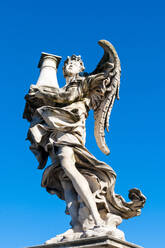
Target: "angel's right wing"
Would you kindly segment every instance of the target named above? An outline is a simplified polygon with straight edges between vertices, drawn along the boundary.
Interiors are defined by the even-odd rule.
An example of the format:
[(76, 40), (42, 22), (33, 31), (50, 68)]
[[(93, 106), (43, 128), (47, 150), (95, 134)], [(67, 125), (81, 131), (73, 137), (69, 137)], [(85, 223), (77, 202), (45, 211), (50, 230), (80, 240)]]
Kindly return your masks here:
[(104, 54), (101, 60), (94, 71), (89, 75), (89, 81), (90, 87), (89, 89), (91, 101), (91, 107), (94, 111), (95, 125), (94, 133), (97, 144), (101, 151), (107, 155), (111, 152), (105, 142), (105, 136), (104, 129), (106, 128), (109, 133), (109, 120), (111, 112), (115, 99), (119, 99), (120, 75), (121, 71), (120, 62), (119, 58), (115, 49), (111, 43), (105, 40), (101, 40), (97, 43), (104, 49)]

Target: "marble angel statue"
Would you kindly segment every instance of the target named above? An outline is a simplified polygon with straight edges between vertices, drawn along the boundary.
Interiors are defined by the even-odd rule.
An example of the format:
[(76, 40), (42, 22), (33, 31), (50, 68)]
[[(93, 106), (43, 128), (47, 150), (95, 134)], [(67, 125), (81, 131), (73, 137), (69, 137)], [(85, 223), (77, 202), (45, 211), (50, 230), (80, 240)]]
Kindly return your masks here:
[[(67, 58), (63, 67), (63, 73), (66, 80), (66, 84), (63, 88), (59, 88), (57, 82), (53, 83), (47, 74), (54, 75), (54, 80), (60, 57), (47, 54), (42, 54), (39, 67), (41, 66), (42, 76), (36, 85), (31, 85), (29, 92), (25, 97), (26, 103), (23, 117), (27, 119), (30, 123), (30, 127), (28, 133), (27, 138), (31, 143), (30, 149), (35, 155), (39, 163), (38, 169), (42, 169), (46, 166), (48, 157), (51, 158), (52, 164), (46, 167), (43, 173), (42, 182), (42, 186), (51, 194), (56, 194), (58, 197), (66, 202), (66, 214), (71, 215), (71, 229), (46, 242), (48, 243), (98, 235), (99, 233), (110, 234), (124, 240), (124, 233), (115, 227), (121, 223), (122, 219), (127, 219), (139, 215), (142, 208), (145, 202), (145, 197), (138, 189), (134, 188), (129, 191), (129, 197), (130, 201), (126, 202), (120, 195), (115, 194), (114, 189), (115, 185), (116, 175), (112, 168), (104, 162), (98, 160), (89, 152), (85, 146), (86, 133), (85, 124), (90, 109), (94, 111), (95, 124), (94, 131), (96, 142), (101, 151), (107, 155), (110, 153), (105, 141), (104, 130), (109, 128), (109, 120), (115, 99), (119, 99), (120, 75), (121, 70), (120, 65), (120, 61), (115, 49), (112, 44), (105, 40), (101, 40), (97, 43), (104, 49), (104, 54), (96, 68), (92, 73), (83, 73), (85, 68), (82, 60), (80, 56), (73, 55)], [(51, 63), (57, 64), (54, 68)]]

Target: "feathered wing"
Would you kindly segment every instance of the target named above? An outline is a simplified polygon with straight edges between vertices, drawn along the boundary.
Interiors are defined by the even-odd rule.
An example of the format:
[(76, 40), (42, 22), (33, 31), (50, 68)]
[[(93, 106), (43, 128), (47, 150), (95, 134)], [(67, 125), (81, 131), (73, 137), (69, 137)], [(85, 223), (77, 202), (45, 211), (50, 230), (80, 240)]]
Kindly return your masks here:
[(94, 111), (95, 125), (94, 131), (95, 137), (97, 144), (101, 151), (107, 155), (111, 152), (105, 142), (105, 127), (109, 133), (109, 121), (114, 102), (116, 98), (119, 99), (120, 76), (121, 72), (120, 62), (119, 58), (115, 49), (111, 43), (105, 40), (101, 40), (97, 43), (104, 49), (104, 54), (102, 58), (94, 71), (89, 75), (90, 81), (90, 89), (91, 107)]

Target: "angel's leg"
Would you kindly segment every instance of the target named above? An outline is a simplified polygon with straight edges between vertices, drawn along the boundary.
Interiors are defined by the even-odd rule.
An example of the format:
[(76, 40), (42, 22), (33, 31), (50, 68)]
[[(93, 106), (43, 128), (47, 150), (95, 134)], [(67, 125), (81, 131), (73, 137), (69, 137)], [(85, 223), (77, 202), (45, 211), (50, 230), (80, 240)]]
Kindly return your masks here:
[[(64, 180), (61, 175), (60, 178), (60, 180), (64, 191), (64, 195), (65, 199), (69, 212), (70, 215), (72, 220), (72, 224), (74, 231), (78, 231), (77, 232), (81, 230), (81, 225), (78, 220), (78, 203), (77, 194), (75, 190), (74, 189), (72, 182), (68, 180)], [(49, 155), (52, 161), (52, 163), (56, 163), (57, 156), (55, 151), (54, 147), (50, 147), (52, 148), (49, 151)]]
[(94, 219), (96, 225), (101, 225), (103, 222), (97, 209), (97, 207), (92, 193), (89, 187), (89, 185), (87, 181), (83, 175), (79, 172), (75, 166), (75, 161), (73, 149), (71, 147), (63, 146), (65, 147), (60, 147), (58, 151), (58, 156), (60, 160), (61, 165), (64, 170), (66, 174), (72, 182), (74, 188), (78, 194), (84, 202), (90, 211)]
[(64, 191), (65, 200), (71, 217), (72, 221), (72, 226), (75, 232), (82, 231), (81, 225), (80, 224), (78, 220), (78, 203), (77, 194), (73, 187), (72, 183), (70, 181), (62, 180), (61, 178), (61, 181)]

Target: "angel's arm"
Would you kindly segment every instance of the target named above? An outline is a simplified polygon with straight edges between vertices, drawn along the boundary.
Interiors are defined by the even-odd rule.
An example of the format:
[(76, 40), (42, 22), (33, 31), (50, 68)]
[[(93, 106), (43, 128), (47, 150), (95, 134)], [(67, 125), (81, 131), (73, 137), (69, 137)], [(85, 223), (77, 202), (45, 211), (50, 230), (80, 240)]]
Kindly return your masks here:
[(26, 100), (31, 100), (35, 98), (39, 99), (48, 100), (52, 102), (52, 104), (55, 103), (69, 103), (75, 101), (78, 96), (77, 87), (74, 87), (71, 89), (66, 90), (65, 88), (58, 89), (54, 89), (50, 91), (48, 91), (42, 87), (38, 87), (35, 92), (31, 92), (31, 90), (25, 97)]
[(60, 103), (71, 103), (79, 99), (81, 94), (79, 94), (78, 87), (73, 87), (66, 89), (67, 88), (58, 89), (58, 92), (51, 94), (49, 94), (49, 96), (52, 100), (53, 102)]
[(62, 104), (71, 103), (78, 100), (82, 99), (85, 93), (84, 86), (82, 87), (83, 84), (85, 84), (85, 82), (79, 82), (81, 83), (74, 82), (69, 85), (59, 89), (57, 88), (41, 86), (40, 87), (33, 85), (32, 85), (29, 92), (25, 97), (26, 100), (29, 101), (34, 101), (35, 99), (39, 99), (46, 103), (48, 102), (53, 104), (57, 103)]
[(33, 114), (34, 114), (36, 109), (38, 108), (46, 105), (54, 107), (58, 104), (69, 104), (77, 100), (83, 95), (80, 91), (76, 85), (72, 87), (65, 87), (60, 89), (51, 87), (31, 85), (30, 89), (28, 94), (25, 95), (26, 104), (24, 109), (23, 118), (24, 118), (31, 122)]

